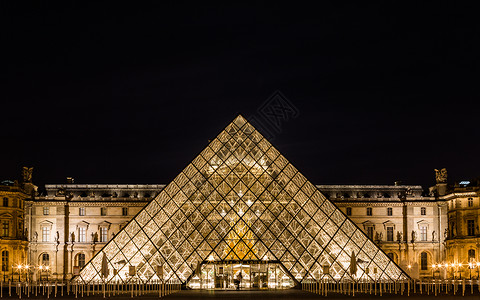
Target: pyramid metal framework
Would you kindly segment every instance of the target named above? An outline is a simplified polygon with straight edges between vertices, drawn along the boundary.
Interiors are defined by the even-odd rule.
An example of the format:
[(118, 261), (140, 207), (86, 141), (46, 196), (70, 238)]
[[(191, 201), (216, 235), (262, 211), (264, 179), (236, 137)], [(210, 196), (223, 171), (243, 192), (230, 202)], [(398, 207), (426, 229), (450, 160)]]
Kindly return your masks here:
[[(136, 266), (136, 279), (145, 282), (157, 280), (158, 266), (162, 266), (163, 279), (177, 280), (185, 283), (195, 271), (199, 263), (206, 261), (247, 260), (278, 260), (299, 282), (308, 278), (319, 279), (325, 270), (324, 266), (329, 266), (329, 277), (336, 281), (350, 281), (354, 278), (389, 281), (407, 279), (407, 275), (350, 220), (311, 183), (251, 125), (242, 116), (238, 116), (167, 186), (145, 207), (96, 255), (85, 266), (74, 280), (89, 282), (101, 280), (103, 254), (107, 259), (110, 272), (106, 280), (126, 282), (132, 278), (128, 275), (130, 266)], [(353, 250), (358, 262), (357, 272), (352, 276), (349, 268)]]

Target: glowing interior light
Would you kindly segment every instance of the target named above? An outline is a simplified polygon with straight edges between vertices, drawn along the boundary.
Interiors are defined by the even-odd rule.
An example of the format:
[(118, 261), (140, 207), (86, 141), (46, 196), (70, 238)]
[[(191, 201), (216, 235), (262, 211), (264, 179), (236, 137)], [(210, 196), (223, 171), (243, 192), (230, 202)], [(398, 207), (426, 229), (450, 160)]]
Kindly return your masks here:
[(249, 207), (250, 206), (254, 203), (249, 199), (246, 201), (246, 203)]
[(239, 216), (243, 216), (244, 213), (242, 209), (240, 208), (238, 212)]
[(225, 217), (226, 213), (224, 209), (222, 209), (221, 213), (220, 213), (222, 217)]
[(244, 196), (243, 195), (242, 191), (240, 190), (239, 189), (238, 196), (240, 197)]
[(434, 264), (432, 264), (432, 268), (435, 268), (437, 266)]

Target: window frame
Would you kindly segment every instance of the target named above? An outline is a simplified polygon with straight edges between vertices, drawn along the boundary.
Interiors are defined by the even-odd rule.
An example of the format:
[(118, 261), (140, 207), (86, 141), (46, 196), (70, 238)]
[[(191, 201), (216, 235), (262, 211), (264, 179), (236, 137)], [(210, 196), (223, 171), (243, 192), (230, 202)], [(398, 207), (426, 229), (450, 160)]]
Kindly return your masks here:
[(426, 213), (426, 207), (421, 207), (420, 210), (420, 215), (424, 216), (428, 215)]
[(128, 207), (122, 207), (122, 216), (128, 216)]
[(43, 215), (50, 215), (50, 207), (48, 206), (43, 206)]
[(393, 208), (392, 207), (388, 207), (387, 210), (387, 216), (392, 216), (393, 214)]
[(44, 225), (41, 227), (42, 233), (42, 242), (49, 242), (50, 240), (50, 226), (48, 225)]
[(9, 270), (9, 251), (7, 250), (3, 250), (1, 254), (2, 264), (2, 271), (4, 272), (8, 272)]
[(475, 220), (473, 219), (468, 219), (467, 222), (466, 226), (467, 228), (467, 236), (475, 236)]
[(86, 243), (87, 229), (84, 227), (79, 227), (78, 230), (78, 242), (81, 243)]
[(346, 207), (346, 214), (347, 216), (351, 216), (352, 214), (352, 208), (350, 207)]
[(424, 271), (428, 270), (428, 253), (426, 252), (421, 252), (420, 255), (420, 270)]
[(426, 225), (422, 225), (421, 227), (420, 225), (420, 241), (427, 241), (428, 237), (427, 238), (428, 234), (428, 229)]
[(390, 226), (386, 227), (386, 237), (387, 241), (392, 242), (394, 241), (394, 228), (393, 226)]
[(79, 207), (79, 216), (85, 216), (86, 209), (84, 208), (86, 207)]
[(100, 242), (106, 243), (107, 241), (108, 243), (108, 228), (106, 227), (100, 227)]
[(372, 216), (373, 215), (373, 211), (372, 207), (367, 207), (366, 210), (366, 215), (368, 216)]

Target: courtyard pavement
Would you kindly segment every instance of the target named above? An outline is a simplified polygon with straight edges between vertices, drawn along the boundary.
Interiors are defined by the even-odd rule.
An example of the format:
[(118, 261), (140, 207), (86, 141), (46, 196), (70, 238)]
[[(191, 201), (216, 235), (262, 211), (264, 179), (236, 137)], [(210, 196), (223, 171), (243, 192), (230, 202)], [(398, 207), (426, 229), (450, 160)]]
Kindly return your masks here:
[[(164, 297), (165, 300), (178, 300), (217, 299), (240, 300), (246, 299), (275, 300), (285, 300), (298, 299), (305, 300), (316, 299), (318, 300), (331, 298), (337, 300), (361, 298), (362, 299), (370, 299), (405, 300), (409, 299), (414, 300), (419, 300), (425, 298), (439, 298), (442, 300), (456, 300), (460, 299), (471, 300), (479, 300), (480, 296), (477, 291), (473, 296), (466, 292), (465, 296), (457, 295), (441, 295), (435, 296), (432, 294), (428, 295), (424, 294), (422, 295), (418, 294), (409, 296), (397, 294), (385, 294), (382, 296), (377, 296), (366, 294), (356, 294), (355, 297), (339, 294), (329, 294), (327, 298), (313, 293), (295, 289), (287, 290), (242, 290), (238, 291), (232, 290), (183, 290)], [(121, 300), (134, 299), (128, 294), (106, 297), (105, 299), (116, 299)], [(148, 300), (160, 299), (157, 294), (146, 294), (148, 295), (137, 296), (133, 297)], [(83, 297), (79, 294), (77, 299), (89, 299), (96, 300), (104, 299), (102, 295), (88, 296)], [(50, 299), (76, 299), (74, 295), (61, 297), (58, 293), (57, 297), (51, 294)], [(22, 299), (47, 299), (46, 295), (36, 297), (32, 295), (29, 297), (22, 295)], [(3, 298), (12, 299), (20, 299), (15, 294), (10, 297), (4, 291)]]

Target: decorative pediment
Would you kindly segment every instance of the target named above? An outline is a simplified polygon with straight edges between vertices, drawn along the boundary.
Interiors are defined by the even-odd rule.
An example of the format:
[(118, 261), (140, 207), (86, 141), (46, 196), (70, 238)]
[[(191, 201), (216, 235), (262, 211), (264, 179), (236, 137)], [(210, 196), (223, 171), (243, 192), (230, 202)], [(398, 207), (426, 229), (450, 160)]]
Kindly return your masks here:
[(90, 224), (91, 223), (89, 223), (85, 221), (81, 221), (81, 222), (77, 224), (77, 229), (80, 228), (84, 228), (88, 229), (88, 228)]
[(12, 217), (14, 216), (9, 213), (4, 213), (0, 215), (0, 219), (9, 219), (14, 218)]
[(53, 226), (53, 222), (46, 220), (43, 221), (38, 224), (40, 224), (40, 228), (45, 227), (49, 227), (51, 229)]
[(423, 226), (424, 226), (428, 227), (426, 228), (429, 229), (429, 222), (425, 220), (420, 220), (422, 221), (418, 221), (417, 224), (418, 229), (419, 229)]
[(362, 223), (364, 228), (365, 229), (369, 227), (373, 227), (374, 230), (375, 228), (375, 223), (374, 223), (369, 220), (366, 221)]
[(105, 220), (104, 221), (98, 224), (98, 228), (100, 229), (101, 228), (105, 228), (110, 229), (112, 223), (109, 222)]
[(396, 226), (395, 223), (390, 220), (387, 220), (387, 221), (383, 223), (383, 226), (386, 231), (387, 226), (388, 227), (393, 227), (395, 229)]

